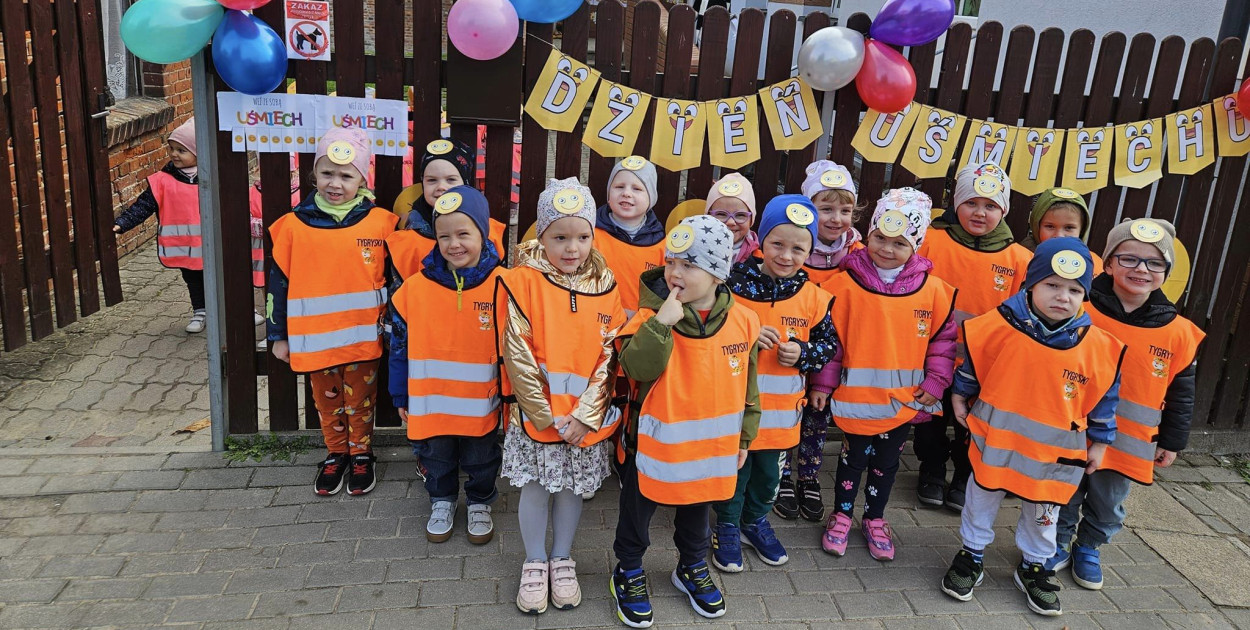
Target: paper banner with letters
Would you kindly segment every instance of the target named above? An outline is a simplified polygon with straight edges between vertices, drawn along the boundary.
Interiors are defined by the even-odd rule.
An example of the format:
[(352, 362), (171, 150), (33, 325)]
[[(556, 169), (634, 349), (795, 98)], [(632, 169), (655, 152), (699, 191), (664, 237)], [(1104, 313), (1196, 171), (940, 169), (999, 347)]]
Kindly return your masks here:
[(1031, 196), (1040, 194), (1048, 188), (1052, 188), (1057, 178), (1063, 138), (1062, 132), (1047, 128), (1022, 128), (1017, 131), (1015, 146), (1008, 171), (1013, 190)]
[(1216, 132), (1219, 155), (1226, 157), (1235, 157), (1247, 155), (1250, 151), (1250, 122), (1237, 111), (1236, 96), (1228, 95), (1215, 100), (1213, 109), (1216, 125)]
[(600, 84), (583, 136), (583, 143), (602, 157), (626, 157), (634, 153), (634, 147), (647, 114), (651, 96), (623, 85), (604, 80)]
[(758, 128), (759, 124), (755, 93), (747, 96), (719, 100), (706, 103), (709, 152), (709, 161), (713, 165), (736, 170), (758, 160), (760, 156), (760, 146)]
[(1061, 185), (1084, 195), (1106, 186), (1111, 168), (1112, 128), (1083, 128), (1068, 130), (1065, 142), (1064, 161), (1065, 165)]
[(525, 112), (546, 129), (563, 132), (571, 132), (579, 121), (600, 77), (598, 72), (586, 65), (553, 49), (524, 106)]
[(361, 128), (367, 131), (372, 145), (374, 155), (405, 156), (408, 148), (408, 105), (406, 101), (398, 100), (346, 97), (321, 97), (319, 112), (319, 129), (322, 134), (332, 128)]
[(1214, 125), (1212, 119), (1213, 108), (1209, 104), (1172, 114), (1164, 118), (1167, 142), (1168, 172), (1172, 174), (1192, 175), (1213, 163), (1215, 159)]
[(706, 116), (704, 104), (698, 102), (661, 98), (656, 101), (655, 116), (653, 124), (650, 161), (660, 167), (674, 172), (694, 168), (702, 163), (704, 141), (706, 134)]
[(1162, 177), (1164, 139), (1163, 118), (1125, 124), (1114, 127), (1115, 142), (1114, 179), (1116, 185), (1133, 188), (1144, 188)]
[(852, 140), (852, 145), (866, 160), (874, 162), (893, 162), (908, 139), (911, 129), (917, 118), (921, 108), (918, 104), (912, 103), (898, 113), (884, 113), (869, 109)]
[(768, 124), (774, 145), (777, 150), (798, 150), (807, 146), (819, 138), (823, 132), (820, 116), (811, 88), (805, 83), (796, 78), (791, 78), (763, 88), (758, 92), (762, 109)]
[(959, 162), (960, 167), (972, 164), (977, 165), (987, 162), (992, 162), (1005, 169), (1011, 156), (1011, 151), (1017, 136), (1018, 128), (993, 122), (978, 120), (973, 120), (969, 130), (969, 135), (965, 142), (962, 155)]
[(959, 139), (967, 121), (966, 117), (947, 111), (926, 106), (919, 106), (919, 111), (903, 154), (900, 164), (919, 179), (939, 178), (945, 176), (957, 152)]
[(218, 108), (218, 130), (231, 132), (232, 151), (285, 152), (314, 152), (317, 140), (321, 134), (318, 129), (318, 102), (315, 96), (278, 93), (253, 96), (235, 92), (219, 92), (217, 96)]

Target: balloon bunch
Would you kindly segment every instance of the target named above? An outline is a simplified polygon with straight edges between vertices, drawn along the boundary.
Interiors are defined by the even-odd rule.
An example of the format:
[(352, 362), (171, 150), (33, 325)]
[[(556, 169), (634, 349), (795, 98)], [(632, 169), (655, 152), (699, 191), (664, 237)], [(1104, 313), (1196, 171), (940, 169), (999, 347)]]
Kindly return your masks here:
[(579, 9), (584, 0), (457, 0), (452, 6), (447, 18), (447, 28), (448, 38), (458, 51), (470, 58), (483, 61), (498, 58), (508, 51), (516, 40), (520, 27), (519, 20), (537, 23), (553, 23), (567, 18)]
[(251, 95), (273, 92), (285, 79), (287, 70), (286, 50), (282, 38), (265, 23), (246, 12), (266, 4), (270, 0), (139, 0), (127, 10), (122, 19), (120, 28), (123, 41), (132, 54), (151, 63), (167, 64), (185, 60), (198, 53), (212, 40), (214, 44), (213, 61), (219, 75), (228, 86), (237, 91)]
[(799, 52), (798, 65), (800, 76), (815, 89), (826, 91), (835, 90), (854, 82), (862, 101), (873, 110), (886, 113), (895, 113), (907, 106), (915, 98), (916, 80), (914, 71), (907, 59), (891, 46), (920, 46), (934, 41), (948, 29), (955, 15), (954, 0), (887, 0), (871, 26), (867, 37), (852, 29), (836, 26), (821, 29), (805, 40)]

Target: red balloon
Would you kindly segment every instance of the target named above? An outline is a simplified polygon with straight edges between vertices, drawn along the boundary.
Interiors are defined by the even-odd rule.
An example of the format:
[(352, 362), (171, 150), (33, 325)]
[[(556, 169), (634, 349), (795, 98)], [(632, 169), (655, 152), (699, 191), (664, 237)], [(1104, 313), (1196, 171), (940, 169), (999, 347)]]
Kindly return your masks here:
[(253, 10), (266, 4), (271, 0), (217, 0), (220, 4), (229, 9), (238, 10)]
[(1237, 100), (1237, 108), (1243, 117), (1250, 118), (1250, 78), (1247, 78), (1242, 84), (1238, 93)]
[(883, 42), (867, 39), (865, 45), (864, 62), (855, 80), (856, 88), (863, 102), (872, 109), (884, 113), (896, 113), (906, 107), (915, 97), (917, 83), (914, 71), (907, 59), (900, 53)]

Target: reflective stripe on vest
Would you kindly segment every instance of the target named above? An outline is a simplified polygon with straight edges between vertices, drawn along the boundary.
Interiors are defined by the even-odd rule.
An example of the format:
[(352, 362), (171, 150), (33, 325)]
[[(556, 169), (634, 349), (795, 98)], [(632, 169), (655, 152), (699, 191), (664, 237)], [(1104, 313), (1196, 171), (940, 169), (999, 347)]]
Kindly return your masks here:
[(790, 375), (786, 376), (782, 375), (760, 374), (757, 377), (757, 383), (760, 394), (790, 395), (803, 393), (805, 381), (803, 376), (799, 374)]
[(670, 423), (665, 423), (648, 414), (640, 414), (638, 422), (639, 435), (645, 435), (662, 444), (674, 445), (699, 440), (706, 440), (738, 435), (741, 431), (742, 413), (737, 413), (712, 418), (688, 420)]
[(913, 399), (902, 401), (892, 397), (889, 402), (880, 404), (846, 402), (834, 399), (829, 400), (831, 412), (835, 418), (839, 418), (851, 420), (863, 420), (874, 421), (896, 419), (903, 407), (933, 414), (940, 414), (942, 410), (941, 401), (929, 406), (921, 405)]
[(784, 430), (793, 428), (799, 425), (801, 414), (801, 409), (787, 410), (762, 410), (759, 427), (761, 430), (766, 429)]
[[(1148, 407), (1122, 398), (1117, 404), (1116, 413), (1117, 417), (1123, 420), (1129, 420), (1149, 428), (1154, 428), (1159, 426), (1162, 416), (1162, 410)], [(1153, 453), (1151, 458), (1153, 461)]]
[(310, 298), (292, 299), (288, 300), (287, 307), (288, 316), (318, 316), (360, 309), (377, 308), (386, 305), (386, 288), (375, 290)]
[(437, 414), (475, 418), (487, 415), (497, 410), (500, 402), (499, 396), (492, 396), (488, 398), (466, 398), (437, 395), (418, 396), (408, 395), (408, 411), (409, 417), (430, 415)]
[(708, 470), (719, 470), (737, 467), (737, 455), (714, 456), (702, 459), (677, 462), (667, 462), (653, 458), (643, 453), (638, 453), (636, 457), (636, 465), (639, 473), (657, 481), (670, 484), (679, 484), (700, 482), (708, 480)]
[(185, 246), (163, 245), (158, 240), (158, 258), (165, 260), (171, 260), (185, 258), (202, 259), (202, 248), (198, 246)]
[(343, 348), (356, 344), (376, 341), (379, 334), (378, 325), (361, 325), (315, 334), (289, 334), (289, 341), (290, 353), (312, 353)]
[(1123, 432), (1117, 432), (1116, 437), (1113, 444), (1109, 446), (1109, 451), (1113, 449), (1139, 459), (1153, 461), (1156, 450), (1156, 443), (1145, 441)]
[(1085, 431), (1063, 430), (1047, 424), (1039, 422), (1015, 413), (1000, 410), (978, 398), (973, 404), (970, 413), (994, 428), (1012, 432), (1027, 438), (1032, 441), (1067, 449), (1079, 450), (1086, 448)]
[(253, 273), (253, 286), (261, 288), (265, 287), (263, 242), (263, 238), (252, 237), (251, 241), (252, 253), (252, 262), (251, 266)]
[(159, 236), (167, 237), (172, 236), (201, 236), (201, 225), (161, 225), (159, 231)]
[(586, 391), (589, 385), (588, 378), (575, 374), (558, 372), (554, 373), (549, 371), (546, 364), (540, 364), (540, 369), (547, 381), (550, 395), (562, 395), (579, 396)]
[[(985, 438), (971, 433), (970, 438), (980, 456), (980, 460), (983, 464), (1001, 469), (1010, 470), (1030, 479), (1054, 482), (1075, 487), (1079, 485), (1085, 473), (1084, 465), (1077, 465), (1038, 461), (1016, 451), (987, 446)], [(974, 475), (979, 483), (982, 477)]]
[(893, 389), (901, 387), (918, 387), (923, 381), (925, 376), (923, 370), (889, 370), (865, 368), (847, 368), (842, 371), (841, 385), (855, 387), (870, 387), (884, 389)]
[(408, 375), (410, 379), (425, 379), (430, 378), (475, 383), (483, 383), (493, 381), (496, 377), (496, 368), (494, 364), (480, 364), (428, 359), (423, 360), (409, 359), (408, 364)]

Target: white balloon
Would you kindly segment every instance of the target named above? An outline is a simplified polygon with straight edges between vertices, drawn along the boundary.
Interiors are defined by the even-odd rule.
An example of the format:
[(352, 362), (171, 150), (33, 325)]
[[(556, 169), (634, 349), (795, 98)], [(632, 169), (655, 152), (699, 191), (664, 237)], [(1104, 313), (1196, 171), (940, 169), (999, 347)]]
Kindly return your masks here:
[(853, 81), (863, 64), (865, 51), (865, 40), (862, 34), (846, 27), (832, 26), (817, 31), (802, 44), (798, 58), (799, 76), (815, 89), (823, 91), (832, 91), (849, 84)]

